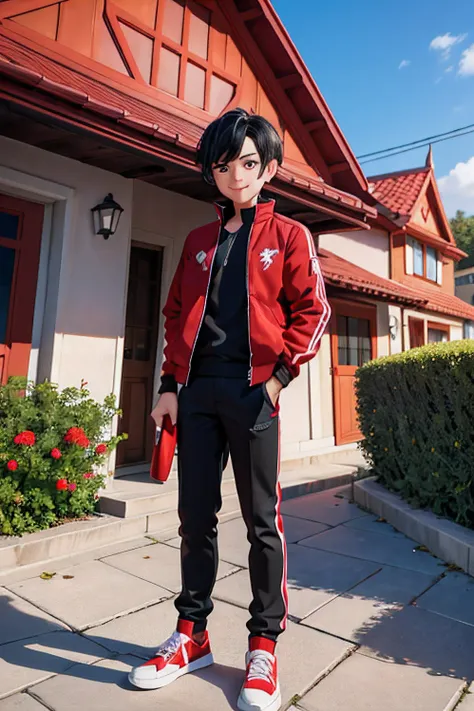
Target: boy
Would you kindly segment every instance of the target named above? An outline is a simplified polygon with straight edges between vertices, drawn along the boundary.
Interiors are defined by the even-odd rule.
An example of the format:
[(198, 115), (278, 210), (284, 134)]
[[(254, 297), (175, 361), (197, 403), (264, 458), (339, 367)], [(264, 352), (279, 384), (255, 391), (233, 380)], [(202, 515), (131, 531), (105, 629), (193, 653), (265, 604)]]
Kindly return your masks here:
[[(159, 647), (155, 658), (130, 672), (130, 681), (140, 688), (160, 688), (186, 673), (214, 663), (205, 622), (213, 607), (211, 596), (217, 573), (217, 514), (221, 505), (221, 478), (227, 447), (230, 451), (239, 499), (250, 542), (249, 566), (253, 599), (249, 609), (249, 650), (246, 657), (246, 677), (237, 703), (241, 711), (277, 711), (281, 704), (275, 653), (276, 640), (286, 626), (288, 599), (286, 585), (286, 548), (280, 511), (278, 398), (281, 390), (298, 374), (300, 366), (315, 355), (331, 314), (312, 237), (303, 225), (274, 213), (274, 201), (260, 198), (261, 190), (275, 175), (283, 159), (282, 140), (267, 119), (236, 108), (210, 124), (203, 135), (196, 156), (205, 180), (215, 185), (227, 201), (216, 205), (219, 221), (194, 230), (187, 238), (164, 311), (166, 346), (159, 402), (152, 414), (158, 426), (166, 413), (178, 424), (178, 463), (182, 590), (175, 603), (179, 614), (176, 632)], [(181, 384), (178, 408), (177, 384)]]

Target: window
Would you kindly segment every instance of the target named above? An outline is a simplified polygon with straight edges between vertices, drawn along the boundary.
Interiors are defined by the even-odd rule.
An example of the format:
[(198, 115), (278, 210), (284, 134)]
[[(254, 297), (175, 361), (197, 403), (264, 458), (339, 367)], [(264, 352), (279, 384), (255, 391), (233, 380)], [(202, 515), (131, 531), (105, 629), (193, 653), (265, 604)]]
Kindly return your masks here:
[(437, 251), (433, 248), (425, 245), (414, 238), (407, 238), (407, 245), (412, 248), (413, 257), (412, 261), (408, 254), (406, 263), (407, 273), (412, 273), (416, 275), (427, 279), (434, 282), (438, 282), (438, 265), (439, 263)]
[(417, 241), (413, 239), (414, 263), (414, 273), (420, 276), (424, 276), (424, 263), (423, 246)]
[(434, 322), (432, 323), (428, 322), (428, 343), (448, 342), (450, 339), (450, 329), (449, 325)]
[(436, 250), (430, 247), (426, 247), (426, 277), (432, 281), (437, 281), (437, 254)]
[(372, 356), (372, 349), (370, 331), (370, 320), (343, 316), (338, 316), (337, 321), (338, 347), (338, 364), (342, 366), (360, 366), (371, 360)]
[(456, 286), (458, 286), (474, 284), (474, 273), (470, 274), (468, 274), (461, 276), (455, 278), (455, 282)]
[(463, 334), (465, 339), (474, 339), (474, 321), (468, 321), (464, 323), (464, 334)]
[[(216, 115), (222, 112), (232, 99), (241, 80), (242, 69), (241, 56), (230, 38), (222, 28), (214, 10), (203, 0), (202, 4), (194, 0), (150, 0), (141, 3), (129, 1), (130, 7), (126, 13), (122, 8), (125, 0), (107, 0), (105, 12), (107, 45), (102, 48), (100, 61), (133, 77), (197, 108)], [(110, 63), (115, 50), (119, 62)]]

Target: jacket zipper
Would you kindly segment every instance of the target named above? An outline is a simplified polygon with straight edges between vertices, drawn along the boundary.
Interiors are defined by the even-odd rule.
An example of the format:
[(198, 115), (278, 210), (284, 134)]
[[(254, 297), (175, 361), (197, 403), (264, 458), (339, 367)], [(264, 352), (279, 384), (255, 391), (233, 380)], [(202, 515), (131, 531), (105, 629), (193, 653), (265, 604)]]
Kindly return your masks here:
[(208, 280), (204, 305), (200, 321), (193, 344), (189, 364), (187, 376), (185, 385), (188, 385), (191, 372), (192, 360), (197, 342), (198, 338), (202, 325), (206, 310), (208, 297), (212, 274), (213, 266), (216, 255), (221, 233), (222, 225), (222, 221), (219, 217), (220, 222), (220, 226), (213, 256), (209, 270), (209, 276)]
[(247, 284), (247, 305), (248, 327), (248, 338), (250, 358), (249, 365), (249, 374), (248, 379), (251, 386), (252, 383), (252, 356), (253, 358), (251, 342), (250, 321), (250, 299), (249, 276), (249, 270), (250, 248), (251, 240), (254, 224), (252, 224), (249, 234), (247, 248), (246, 280)]
[(233, 234), (229, 240), (229, 244), (225, 259), (224, 260), (223, 264), (223, 268), (227, 266), (227, 265), (231, 250), (234, 244), (238, 234), (238, 230), (237, 232)]

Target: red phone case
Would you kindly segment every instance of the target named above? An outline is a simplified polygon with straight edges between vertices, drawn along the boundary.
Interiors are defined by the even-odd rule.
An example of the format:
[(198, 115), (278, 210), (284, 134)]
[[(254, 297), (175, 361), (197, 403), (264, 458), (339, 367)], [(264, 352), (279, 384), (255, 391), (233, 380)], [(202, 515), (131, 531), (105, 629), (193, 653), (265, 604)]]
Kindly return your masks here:
[(157, 436), (153, 451), (150, 472), (150, 477), (158, 481), (166, 482), (169, 476), (171, 470), (177, 442), (177, 427), (172, 425), (170, 417), (167, 414), (163, 419), (161, 431), (157, 429)]

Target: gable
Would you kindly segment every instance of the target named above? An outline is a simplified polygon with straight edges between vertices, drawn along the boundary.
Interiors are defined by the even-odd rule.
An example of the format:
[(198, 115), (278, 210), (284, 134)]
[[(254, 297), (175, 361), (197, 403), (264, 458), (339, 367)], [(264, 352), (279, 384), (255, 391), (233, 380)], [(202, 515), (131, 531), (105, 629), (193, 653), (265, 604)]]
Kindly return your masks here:
[[(5, 26), (26, 34), (37, 42), (42, 38), (46, 48), (52, 48), (72, 61), (91, 60), (86, 66), (116, 82), (124, 83), (155, 101), (168, 103), (169, 107), (192, 116), (200, 127), (227, 109), (237, 106), (265, 115), (279, 129), (284, 141), (285, 163), (291, 168), (312, 177), (319, 175), (327, 182), (349, 189), (351, 166), (341, 158), (340, 147), (344, 140), (339, 130), (337, 142), (340, 148), (327, 135), (330, 119), (320, 119), (307, 101), (304, 115), (297, 114), (288, 93), (296, 100), (301, 88), (293, 85), (299, 76), (297, 72), (290, 75), (291, 82), (284, 82), (253, 60), (255, 53), (236, 34), (237, 23), (231, 13), (237, 13), (234, 2), (220, 3), (214, 0), (67, 0), (4, 0), (0, 4), (0, 20), (5, 19)], [(282, 94), (269, 92), (270, 80)], [(260, 22), (272, 23), (260, 13)], [(330, 152), (324, 159), (322, 146)], [(249, 63), (242, 52), (242, 46), (248, 55)]]
[(426, 231), (434, 235), (450, 244), (456, 244), (448, 223), (440, 197), (436, 187), (433, 175), (432, 174), (425, 188), (420, 195), (413, 209), (408, 225), (417, 228), (422, 231)]

